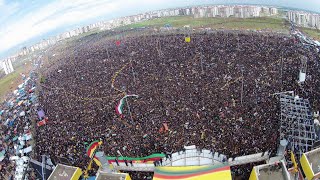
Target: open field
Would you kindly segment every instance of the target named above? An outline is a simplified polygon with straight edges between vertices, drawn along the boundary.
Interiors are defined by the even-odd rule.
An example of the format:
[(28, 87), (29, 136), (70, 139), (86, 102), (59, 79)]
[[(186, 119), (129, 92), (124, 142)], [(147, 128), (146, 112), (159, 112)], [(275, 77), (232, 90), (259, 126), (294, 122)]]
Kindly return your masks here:
[(15, 70), (14, 72), (8, 75), (1, 79), (0, 80), (0, 93), (1, 101), (5, 100), (5, 95), (11, 91), (12, 91), (17, 88), (17, 87), (21, 82), (22, 84), (22, 79), (20, 73), (27, 73), (30, 71), (31, 67), (31, 63), (29, 61), (26, 65), (22, 65), (16, 69)]
[(182, 27), (186, 25), (190, 25), (190, 27), (209, 27), (217, 29), (246, 29), (265, 30), (288, 31), (288, 27), (286, 25), (285, 20), (280, 18), (274, 17), (270, 17), (248, 18), (247, 19), (237, 18), (194, 18), (190, 16), (178, 16), (174, 17), (159, 18), (145, 21), (122, 27), (126, 28), (151, 27), (163, 27), (168, 24), (174, 27)]
[(316, 40), (320, 41), (320, 30), (307, 28), (299, 28), (300, 30), (312, 38)]

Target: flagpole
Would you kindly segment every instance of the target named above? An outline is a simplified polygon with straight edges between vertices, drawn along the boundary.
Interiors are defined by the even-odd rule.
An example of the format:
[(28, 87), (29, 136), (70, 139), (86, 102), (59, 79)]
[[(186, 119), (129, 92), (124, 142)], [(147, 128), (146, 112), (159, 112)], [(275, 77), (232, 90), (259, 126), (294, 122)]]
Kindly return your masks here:
[(132, 62), (132, 57), (130, 58), (131, 70), (133, 76), (134, 84), (135, 86), (136, 83), (136, 79), (134, 70)]
[(108, 60), (110, 57), (109, 56), (109, 52), (108, 48), (106, 48), (107, 52), (107, 54)]
[(126, 102), (128, 109), (131, 119), (131, 123), (133, 123), (133, 116), (132, 115), (130, 106), (128, 100), (126, 100)]
[(89, 170), (91, 169), (92, 163), (93, 162), (93, 158), (91, 158), (87, 168), (84, 172), (84, 179), (88, 179), (89, 178), (88, 171)]
[(201, 69), (201, 73), (203, 74), (204, 73), (203, 64), (203, 57), (202, 50), (200, 55)]
[[(129, 113), (131, 118), (131, 122), (133, 123), (133, 116), (132, 115), (130, 106), (128, 100), (124, 100), (126, 101), (126, 104), (128, 108)], [(122, 89), (125, 93), (125, 96), (127, 96), (127, 93), (124, 91), (126, 91), (126, 87), (124, 86), (123, 85)]]
[(241, 106), (243, 103), (243, 94), (244, 82), (243, 69), (244, 68), (241, 68), (242, 78), (241, 92)]
[(92, 157), (90, 157), (90, 161), (87, 167), (87, 168), (84, 173), (84, 179), (88, 179), (89, 177), (88, 172), (91, 168), (93, 160), (95, 156), (97, 150), (100, 146), (99, 144), (98, 146), (94, 151), (92, 155)]

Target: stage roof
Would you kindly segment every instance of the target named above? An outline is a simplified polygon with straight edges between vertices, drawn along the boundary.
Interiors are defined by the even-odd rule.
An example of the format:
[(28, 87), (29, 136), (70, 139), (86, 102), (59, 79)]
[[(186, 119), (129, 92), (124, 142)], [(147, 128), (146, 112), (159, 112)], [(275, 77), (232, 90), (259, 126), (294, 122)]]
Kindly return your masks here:
[(269, 180), (273, 179), (280, 180), (285, 180), (290, 179), (290, 175), (283, 161), (281, 161), (279, 162), (270, 164), (266, 164), (255, 166), (253, 167), (249, 180)]
[(49, 177), (48, 180), (78, 180), (80, 177), (82, 173), (81, 169), (77, 167), (69, 166), (61, 164), (58, 164), (52, 173)]
[(308, 152), (304, 153), (300, 159), (300, 162), (305, 175), (306, 175), (307, 179), (319, 178), (320, 176), (320, 148), (319, 148), (312, 150)]

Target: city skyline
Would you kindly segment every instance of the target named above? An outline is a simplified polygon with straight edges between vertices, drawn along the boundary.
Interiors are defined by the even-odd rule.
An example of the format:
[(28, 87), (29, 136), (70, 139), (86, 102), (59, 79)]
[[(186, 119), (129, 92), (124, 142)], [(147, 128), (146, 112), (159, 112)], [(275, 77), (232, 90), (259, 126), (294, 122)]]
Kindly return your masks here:
[[(31, 44), (43, 39), (48, 38), (53, 35), (56, 35), (65, 31), (69, 31), (75, 28), (99, 21), (112, 19), (124, 16), (132, 15), (154, 10), (170, 8), (210, 4), (231, 4), (235, 3), (244, 4), (257, 4), (279, 6), (283, 5), (290, 6), (286, 0), (282, 0), (277, 2), (273, 0), (266, 1), (250, 0), (241, 1), (235, 0), (228, 0), (224, 1), (218, 0), (208, 1), (210, 0), (198, 1), (191, 0), (185, 1), (177, 0), (179, 1), (157, 0), (152, 2), (145, 0), (130, 1), (120, 0), (80, 0), (71, 2), (66, 0), (52, 1), (33, 1), (29, 2), (25, 0), (21, 1), (12, 1), (0, 0), (0, 22), (2, 25), (0, 28), (0, 59), (5, 57), (23, 47)], [(298, 1), (289, 1), (296, 8), (303, 8), (307, 10), (320, 12), (320, 2), (312, 1), (301, 6)], [(313, 8), (309, 6), (313, 3), (316, 4), (318, 8)]]

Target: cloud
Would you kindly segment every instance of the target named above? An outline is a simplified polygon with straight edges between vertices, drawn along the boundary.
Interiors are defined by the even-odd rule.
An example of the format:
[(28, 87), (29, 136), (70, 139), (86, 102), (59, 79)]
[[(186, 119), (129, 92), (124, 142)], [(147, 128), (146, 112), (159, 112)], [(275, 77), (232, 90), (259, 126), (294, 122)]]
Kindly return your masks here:
[[(197, 0), (178, 0), (174, 1), (170, 0), (72, 0), (74, 1), (65, 0), (31, 1), (10, 1), (0, 0), (0, 54), (7, 51), (12, 48), (33, 38), (38, 37), (52, 31), (68, 26), (74, 26), (83, 22), (87, 22), (97, 18), (98, 17), (114, 18), (124, 14), (129, 15), (128, 13), (137, 13), (145, 11), (165, 8), (179, 6), (184, 6), (192, 4), (210, 3), (227, 2), (235, 2), (241, 0)], [(290, 1), (288, 0), (278, 0), (278, 4)], [(302, 3), (299, 1), (291, 1), (287, 4)], [(320, 4), (317, 0), (310, 0), (315, 4)], [(277, 4), (275, 0), (268, 0), (268, 2)], [(256, 0), (250, 1), (251, 2), (259, 2)], [(266, 1), (260, 0), (261, 3)], [(249, 0), (244, 1), (249, 2)]]
[(34, 11), (25, 14), (23, 17), (12, 22), (7, 23), (7, 26), (0, 28), (0, 52), (5, 51), (19, 44), (37, 36), (41, 35), (69, 24), (75, 24), (107, 13), (111, 13), (115, 11), (121, 5), (117, 2), (113, 3), (112, 1), (100, 0), (87, 0), (71, 1), (61, 0), (59, 1), (55, 1), (44, 6)]
[[(171, 2), (168, 0), (161, 1), (157, 0), (151, 2), (147, 0), (138, 0), (134, 1), (122, 0), (79, 0), (75, 1), (63, 0), (58, 0), (41, 6), (35, 9), (30, 9), (19, 18), (8, 22), (0, 19), (0, 23), (3, 22), (7, 24), (0, 29), (0, 53), (9, 50), (9, 49), (29, 40), (35, 37), (40, 36), (48, 32), (58, 29), (67, 25), (74, 25), (97, 17), (109, 15), (113, 17), (123, 9), (134, 8), (139, 8), (139, 6), (152, 6), (156, 7), (160, 4), (164, 4), (164, 2)], [(18, 10), (23, 10), (24, 6), (20, 6), (20, 9), (17, 9), (18, 5), (11, 4), (6, 7), (6, 13), (0, 13), (6, 15), (6, 18), (10, 16)]]

